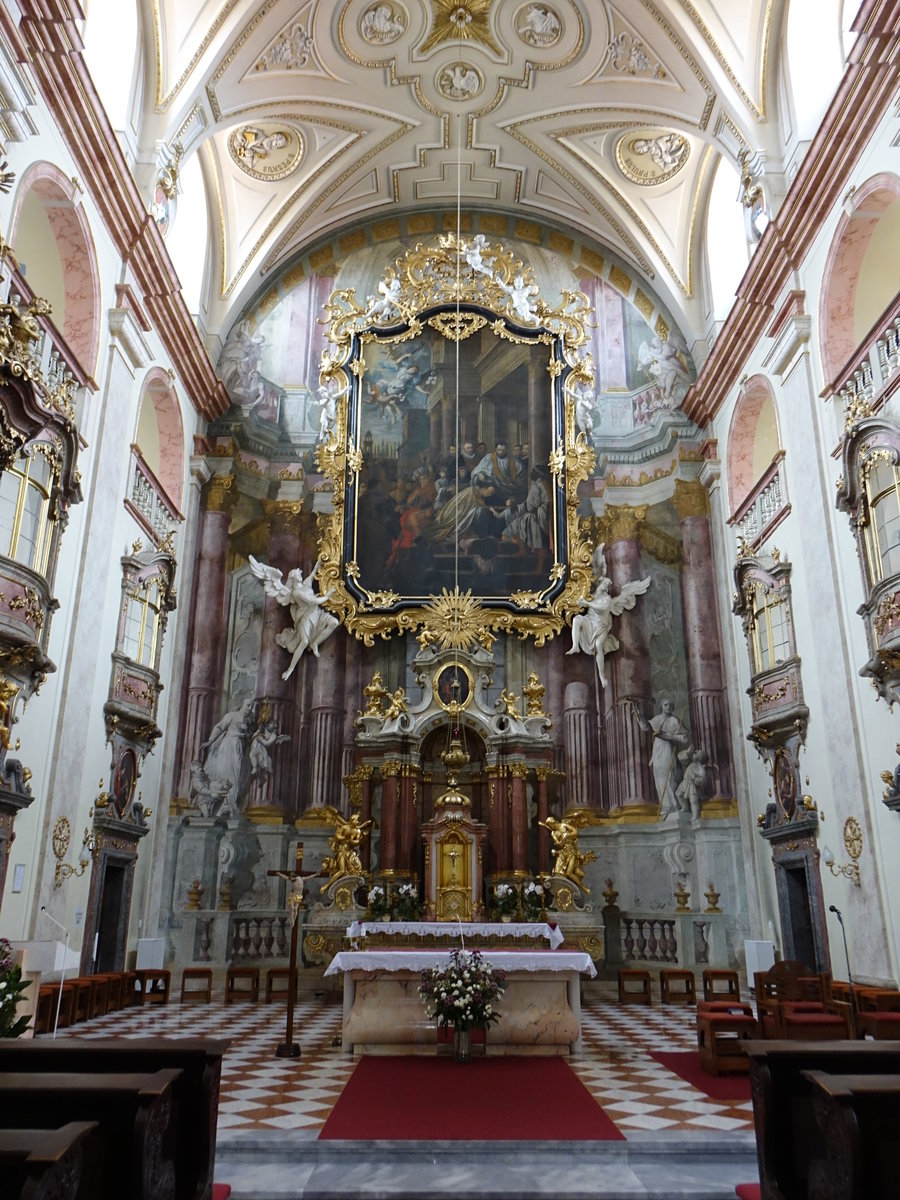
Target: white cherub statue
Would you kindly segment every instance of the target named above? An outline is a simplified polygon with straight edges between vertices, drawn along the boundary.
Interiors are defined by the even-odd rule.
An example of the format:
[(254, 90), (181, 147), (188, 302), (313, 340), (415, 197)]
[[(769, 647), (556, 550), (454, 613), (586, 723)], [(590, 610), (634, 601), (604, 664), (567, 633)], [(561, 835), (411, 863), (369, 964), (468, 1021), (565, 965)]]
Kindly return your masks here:
[(477, 234), (467, 246), (464, 255), (466, 263), (474, 273), (482, 273), (492, 278), (494, 273), (483, 259), (483, 253), (489, 247), (484, 234)]
[(526, 285), (523, 275), (516, 275), (512, 286), (501, 284), (504, 290), (510, 298), (513, 309), (523, 322), (530, 323), (535, 322), (537, 318), (530, 301), (530, 297), (537, 294), (539, 289), (536, 284)]
[(369, 296), (365, 316), (370, 319), (377, 317), (388, 318), (398, 308), (402, 287), (400, 279), (395, 277), (388, 283), (382, 280), (378, 284), (378, 290), (381, 294), (381, 299)]
[(322, 607), (333, 592), (320, 596), (313, 590), (313, 583), (318, 567), (318, 563), (305, 579), (299, 568), (292, 569), (284, 581), (280, 569), (259, 562), (251, 555), (249, 561), (252, 573), (263, 582), (265, 593), (290, 609), (293, 626), (276, 635), (276, 643), (292, 653), (291, 663), (281, 677), (286, 680), (290, 677), (305, 650), (309, 649), (317, 658), (321, 644), (334, 632), (339, 623), (336, 617)]

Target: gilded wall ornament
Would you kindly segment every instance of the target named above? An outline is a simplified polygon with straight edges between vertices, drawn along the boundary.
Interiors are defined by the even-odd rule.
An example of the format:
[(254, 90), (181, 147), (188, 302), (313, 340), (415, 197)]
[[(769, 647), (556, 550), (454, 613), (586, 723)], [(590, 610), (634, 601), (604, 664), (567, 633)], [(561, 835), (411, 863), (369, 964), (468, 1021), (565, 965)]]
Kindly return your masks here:
[(388, 268), (374, 295), (359, 304), (352, 288), (334, 292), (327, 305), (331, 329), (320, 369), (321, 386), (336, 398), (335, 421), (318, 445), (318, 462), (333, 495), (333, 513), (320, 515), (320, 586), (330, 611), (367, 644), (394, 631), (422, 629), (423, 644), (460, 649), (505, 630), (546, 640), (572, 618), (591, 589), (590, 551), (577, 522), (578, 486), (592, 470), (595, 455), (575, 426), (575, 403), (566, 385), (570, 375), (590, 383), (593, 369), (585, 352), (591, 313), (585, 295), (567, 291), (555, 309), (541, 298), (530, 269), (500, 245), (449, 234), (428, 245), (417, 245)]
[(552, 46), (559, 40), (562, 32), (562, 24), (557, 14), (549, 5), (532, 3), (522, 7), (516, 15), (515, 26), (518, 36), (530, 47), (543, 49)]
[(265, 123), (244, 126), (233, 132), (228, 139), (228, 147), (231, 157), (244, 172), (253, 178), (266, 181), (280, 180), (291, 174), (298, 167), (303, 151), (302, 139), (297, 131), (287, 126)]
[(397, 40), (406, 30), (408, 23), (407, 15), (400, 5), (388, 3), (377, 3), (368, 8), (362, 15), (360, 23), (360, 32), (365, 41), (373, 45), (387, 45)]
[(650, 186), (662, 183), (671, 178), (685, 166), (690, 154), (690, 145), (687, 139), (677, 132), (653, 128), (629, 132), (618, 139), (614, 151), (617, 167), (628, 180), (641, 186)]

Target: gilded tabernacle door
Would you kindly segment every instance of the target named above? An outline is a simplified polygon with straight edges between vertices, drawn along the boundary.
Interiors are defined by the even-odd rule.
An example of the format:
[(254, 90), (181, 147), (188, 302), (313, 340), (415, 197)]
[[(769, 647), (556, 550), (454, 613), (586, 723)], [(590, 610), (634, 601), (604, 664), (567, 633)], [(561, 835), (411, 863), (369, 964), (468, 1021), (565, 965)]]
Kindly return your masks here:
[(374, 636), (425, 625), (425, 636), (447, 645), (447, 629), (512, 630), (543, 639), (558, 632), (591, 587), (589, 547), (578, 537), (577, 488), (593, 466), (594, 453), (575, 425), (576, 402), (593, 384), (592, 364), (585, 349), (589, 304), (581, 293), (567, 292), (556, 309), (540, 299), (529, 268), (480, 235), (468, 242), (451, 234), (398, 259), (363, 307), (357, 304), (353, 290), (336, 291), (329, 300), (330, 340), (321, 368), (322, 431), (318, 461), (333, 489), (333, 512), (321, 520), (319, 586), (350, 631), (370, 644)]

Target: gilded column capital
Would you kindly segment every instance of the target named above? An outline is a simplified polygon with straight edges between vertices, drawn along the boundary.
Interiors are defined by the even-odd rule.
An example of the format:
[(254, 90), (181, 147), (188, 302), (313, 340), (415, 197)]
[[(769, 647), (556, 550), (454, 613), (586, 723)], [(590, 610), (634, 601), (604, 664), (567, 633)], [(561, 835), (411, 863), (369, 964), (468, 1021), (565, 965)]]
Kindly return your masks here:
[(684, 480), (676, 479), (673, 499), (676, 510), (681, 520), (691, 517), (708, 517), (710, 512), (709, 498), (708, 493), (703, 484), (696, 480)]
[(303, 500), (263, 500), (262, 504), (264, 513), (270, 532), (287, 531), (300, 534), (300, 524), (304, 510)]
[(207, 512), (231, 512), (238, 499), (238, 493), (235, 487), (235, 475), (213, 475), (207, 485), (204, 500), (204, 507)]
[(510, 762), (508, 769), (511, 776), (522, 779), (527, 778), (529, 768), (527, 763), (519, 761)]
[(543, 783), (547, 781), (553, 769), (548, 765), (537, 765), (534, 769), (537, 780)]
[(629, 505), (614, 506), (609, 505), (602, 517), (597, 519), (597, 532), (600, 540), (611, 543), (623, 540), (638, 540), (641, 531), (641, 527), (646, 520), (648, 511), (648, 505), (633, 506)]
[(390, 777), (394, 777), (400, 774), (401, 768), (403, 764), (400, 760), (385, 760), (381, 765), (381, 774), (383, 779)]

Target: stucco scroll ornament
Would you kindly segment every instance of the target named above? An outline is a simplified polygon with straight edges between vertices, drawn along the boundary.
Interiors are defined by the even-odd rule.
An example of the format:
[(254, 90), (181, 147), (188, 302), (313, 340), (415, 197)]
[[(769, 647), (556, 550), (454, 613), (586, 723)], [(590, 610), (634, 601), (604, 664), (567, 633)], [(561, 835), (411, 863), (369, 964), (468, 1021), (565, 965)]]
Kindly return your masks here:
[(616, 596), (611, 594), (611, 580), (607, 573), (602, 544), (594, 554), (594, 564), (599, 576), (593, 596), (579, 602), (586, 611), (575, 616), (572, 622), (572, 647), (567, 653), (583, 652), (592, 655), (596, 662), (601, 686), (606, 687), (605, 656), (619, 648), (620, 643), (611, 631), (614, 618), (635, 607), (637, 597), (647, 592), (651, 581), (650, 576), (627, 582)]
[(248, 561), (252, 572), (263, 584), (265, 593), (290, 609), (293, 626), (276, 635), (276, 642), (292, 654), (291, 662), (281, 677), (286, 680), (290, 677), (304, 652), (308, 649), (318, 658), (320, 645), (336, 630), (339, 621), (322, 607), (332, 594), (331, 590), (321, 597), (312, 589), (318, 563), (305, 579), (299, 568), (292, 569), (284, 580), (280, 569), (259, 562), (251, 555)]

